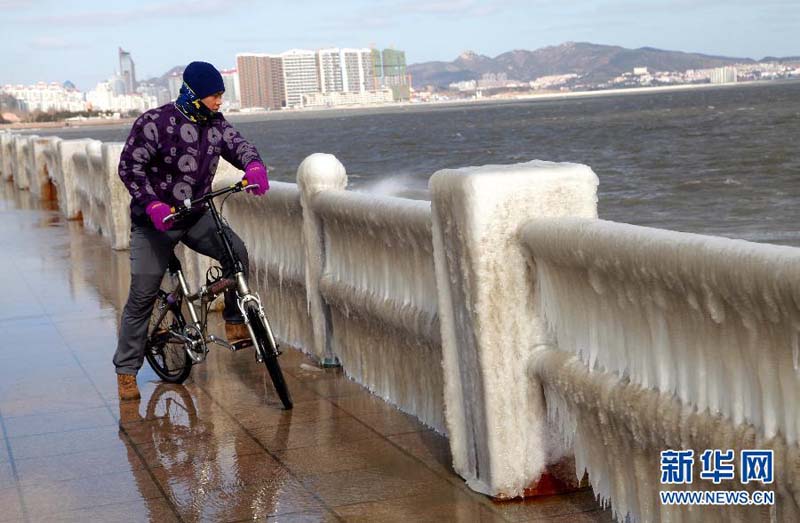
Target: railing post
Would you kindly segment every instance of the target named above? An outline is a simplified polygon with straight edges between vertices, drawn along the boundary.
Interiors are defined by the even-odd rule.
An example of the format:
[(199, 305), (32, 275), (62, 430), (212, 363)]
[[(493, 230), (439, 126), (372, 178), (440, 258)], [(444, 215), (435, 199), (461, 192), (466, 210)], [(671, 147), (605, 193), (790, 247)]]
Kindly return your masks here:
[(535, 486), (548, 464), (558, 462), (564, 455), (559, 443), (550, 438), (541, 386), (528, 378), (527, 365), (535, 349), (550, 342), (534, 297), (536, 281), (517, 235), (520, 224), (535, 217), (573, 216), (596, 217), (597, 176), (587, 166), (536, 161), (517, 165), (474, 167), (436, 172), (430, 181), (432, 199), (434, 252), (442, 342), (446, 420), (455, 469), (474, 490), (497, 497), (523, 497), (527, 488)]
[(344, 190), (347, 183), (346, 170), (334, 155), (318, 153), (309, 156), (300, 165), (297, 172), (297, 181), (301, 196), (301, 203), (303, 210), (303, 238), (305, 250), (305, 273), (308, 308), (311, 316), (313, 328), (314, 354), (323, 366), (339, 366), (339, 361), (331, 347), (331, 335), (332, 327), (329, 307), (320, 293), (319, 284), (325, 264), (325, 248), (323, 224), (313, 207), (314, 196), (323, 191)]
[(76, 180), (77, 174), (73, 161), (73, 157), (76, 152), (85, 151), (87, 140), (81, 139), (79, 140), (63, 140), (58, 142), (57, 146), (58, 152), (57, 160), (58, 171), (55, 178), (51, 178), (57, 186), (57, 190), (59, 195), (59, 205), (68, 220), (73, 220), (78, 219), (81, 215), (81, 210), (78, 205), (76, 194)]
[(108, 200), (106, 208), (110, 230), (111, 247), (116, 250), (125, 250), (129, 248), (130, 230), (130, 194), (118, 175), (118, 167), (124, 143), (118, 142), (111, 142), (102, 144), (102, 156), (103, 168), (108, 180)]

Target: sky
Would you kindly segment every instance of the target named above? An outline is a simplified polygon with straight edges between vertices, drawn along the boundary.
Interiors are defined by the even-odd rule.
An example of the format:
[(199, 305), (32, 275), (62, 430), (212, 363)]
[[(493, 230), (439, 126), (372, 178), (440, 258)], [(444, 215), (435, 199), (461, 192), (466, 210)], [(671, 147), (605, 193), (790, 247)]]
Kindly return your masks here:
[(435, 60), (450, 61), (467, 49), (493, 57), (513, 49), (535, 49), (571, 41), (615, 45), (633, 48), (648, 46), (663, 49), (759, 59), (765, 56), (800, 56), (800, 0), (337, 0), (260, 1), (256, 0), (74, 0), (0, 0), (0, 85), (71, 80), (82, 90), (89, 90), (118, 71), (118, 46), (132, 53), (138, 80), (161, 75), (172, 67), (196, 60), (208, 61), (220, 68), (234, 68), (236, 53), (248, 52), (278, 53), (293, 48), (315, 49), (325, 47), (392, 47), (406, 51), (408, 64)]

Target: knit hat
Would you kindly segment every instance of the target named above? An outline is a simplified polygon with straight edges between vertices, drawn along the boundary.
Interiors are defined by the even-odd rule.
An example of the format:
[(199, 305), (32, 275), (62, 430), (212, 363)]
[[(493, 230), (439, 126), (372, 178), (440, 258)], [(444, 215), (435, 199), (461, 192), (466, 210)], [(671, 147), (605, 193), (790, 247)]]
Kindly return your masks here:
[(208, 96), (225, 90), (223, 79), (219, 71), (211, 64), (206, 62), (194, 61), (187, 66), (183, 73), (183, 80), (200, 99), (204, 98)]

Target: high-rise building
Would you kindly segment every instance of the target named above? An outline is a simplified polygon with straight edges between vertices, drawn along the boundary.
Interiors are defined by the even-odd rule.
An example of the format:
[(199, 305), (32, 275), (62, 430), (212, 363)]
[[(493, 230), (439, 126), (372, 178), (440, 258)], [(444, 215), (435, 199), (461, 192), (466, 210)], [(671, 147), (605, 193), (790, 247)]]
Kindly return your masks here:
[(302, 95), (310, 93), (320, 92), (320, 85), (316, 54), (312, 51), (295, 49), (280, 54), (283, 64), (283, 72), (287, 107), (301, 107), (303, 102)]
[(120, 67), (120, 76), (124, 85), (124, 94), (133, 94), (136, 90), (137, 85), (135, 73), (135, 65), (130, 53), (125, 51), (120, 47), (118, 48)]
[(224, 109), (230, 109), (234, 108), (238, 109), (240, 104), (239, 87), (238, 74), (236, 69), (232, 69), (228, 70), (221, 70), (220, 72), (222, 76), (225, 89), (223, 100)]
[(242, 108), (257, 108), (280, 109), (286, 105), (286, 100), (283, 67), (283, 61), (280, 56), (264, 54), (238, 54), (237, 59), (238, 83), (238, 94), (240, 102)]
[(382, 86), (383, 68), (382, 54), (380, 50), (372, 48), (371, 51), (371, 60), (373, 72), (373, 84), (372, 88), (377, 89)]
[(404, 77), (406, 74), (406, 62), (405, 53), (402, 51), (391, 49), (384, 49), (382, 53), (382, 76), (387, 77)]
[(340, 49), (335, 48), (331, 49), (322, 49), (317, 52), (317, 57), (319, 69), (320, 92), (324, 93), (335, 92), (342, 92), (344, 88), (342, 70), (342, 63), (340, 53)]
[(410, 79), (407, 73), (405, 53), (402, 51), (391, 49), (384, 49), (381, 54), (381, 68), (377, 72), (381, 85), (392, 88), (396, 100), (407, 100), (410, 96)]
[(178, 96), (183, 83), (182, 73), (175, 72), (170, 75), (167, 80), (168, 88), (171, 99), (177, 99)]
[(710, 80), (712, 84), (737, 83), (737, 71), (736, 67), (731, 67), (729, 66), (727, 67), (716, 68), (711, 71)]
[(374, 73), (371, 56), (372, 50), (368, 49), (335, 49), (325, 49), (317, 51), (317, 60), (319, 68), (320, 86), (320, 92), (324, 93), (335, 92), (364, 92), (375, 88), (373, 79)]

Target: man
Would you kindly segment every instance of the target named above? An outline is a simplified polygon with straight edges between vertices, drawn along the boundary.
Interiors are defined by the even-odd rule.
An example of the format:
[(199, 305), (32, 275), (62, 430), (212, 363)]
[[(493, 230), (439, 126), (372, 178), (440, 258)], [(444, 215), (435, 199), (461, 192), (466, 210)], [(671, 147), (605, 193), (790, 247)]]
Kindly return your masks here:
[[(223, 247), (215, 231), (213, 220), (203, 209), (198, 209), (179, 221), (164, 223), (163, 219), (171, 213), (171, 207), (179, 205), (186, 199), (195, 199), (209, 192), (220, 156), (245, 173), (244, 179), (251, 185), (259, 185), (254, 194), (262, 195), (269, 189), (267, 171), (255, 147), (244, 139), (236, 129), (228, 123), (219, 111), (224, 90), (223, 77), (212, 64), (192, 61), (185, 70), (180, 94), (176, 101), (146, 112), (136, 120), (121, 155), (118, 174), (131, 194), (131, 281), (128, 301), (123, 311), (118, 344), (114, 359), (118, 381), (118, 391), (121, 401), (140, 398), (135, 376), (143, 364), (145, 343), (153, 305), (172, 252), (178, 242), (182, 242), (190, 248), (224, 263)], [(226, 293), (224, 313), (226, 336), (231, 343), (249, 336), (235, 301), (234, 290)], [(247, 273), (248, 255), (242, 240), (227, 227), (227, 232)], [(230, 274), (231, 267), (222, 267)]]

